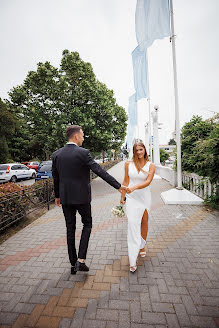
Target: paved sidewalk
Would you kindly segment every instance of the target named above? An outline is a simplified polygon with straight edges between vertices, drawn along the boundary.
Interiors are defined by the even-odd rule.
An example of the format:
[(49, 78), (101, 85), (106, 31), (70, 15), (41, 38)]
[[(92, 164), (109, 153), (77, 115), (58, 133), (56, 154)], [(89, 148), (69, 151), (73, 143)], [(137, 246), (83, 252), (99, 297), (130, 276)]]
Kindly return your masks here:
[[(146, 258), (138, 260), (138, 271), (134, 274), (129, 273), (126, 236), (127, 230), (127, 218), (114, 218), (110, 209), (119, 203), (120, 193), (98, 178), (92, 182), (93, 199), (92, 203), (93, 213), (93, 228), (88, 251), (87, 263), (90, 268), (89, 273), (78, 273), (74, 276), (70, 275), (70, 267), (67, 254), (64, 217), (60, 208), (55, 208), (9, 239), (0, 246), (0, 328), (10, 328), (26, 327), (67, 328), (176, 328), (201, 327), (206, 328), (219, 327), (219, 294), (218, 265), (219, 227), (216, 212), (211, 212), (200, 206), (178, 205), (164, 205), (159, 193), (172, 187), (163, 180), (153, 180), (152, 185), (152, 210), (150, 216)], [(121, 182), (123, 177), (123, 163), (120, 163), (108, 171)], [(78, 219), (77, 243), (80, 237), (81, 224)]]

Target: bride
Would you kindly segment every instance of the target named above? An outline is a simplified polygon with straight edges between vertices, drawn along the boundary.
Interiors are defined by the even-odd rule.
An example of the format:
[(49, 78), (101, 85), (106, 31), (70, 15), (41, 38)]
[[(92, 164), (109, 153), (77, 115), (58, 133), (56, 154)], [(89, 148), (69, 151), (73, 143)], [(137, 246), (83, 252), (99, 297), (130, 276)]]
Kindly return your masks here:
[(125, 163), (125, 173), (123, 185), (127, 186), (127, 190), (121, 192), (121, 203), (125, 204), (125, 193), (127, 193), (126, 198), (126, 213), (128, 220), (128, 252), (131, 272), (135, 272), (137, 268), (136, 263), (139, 251), (140, 249), (140, 256), (145, 258), (146, 254), (145, 246), (148, 230), (148, 216), (151, 205), (151, 199), (150, 184), (153, 179), (155, 171), (155, 165), (149, 161), (147, 152), (145, 146), (142, 142), (138, 142), (133, 145), (133, 156), (132, 160)]

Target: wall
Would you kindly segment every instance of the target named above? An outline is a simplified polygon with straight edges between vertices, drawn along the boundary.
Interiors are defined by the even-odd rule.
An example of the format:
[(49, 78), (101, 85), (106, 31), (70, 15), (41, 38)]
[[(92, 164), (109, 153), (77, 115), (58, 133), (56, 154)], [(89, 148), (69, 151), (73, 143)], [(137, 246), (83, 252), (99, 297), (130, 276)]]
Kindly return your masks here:
[(175, 171), (171, 168), (160, 165), (156, 165), (156, 174), (157, 174), (162, 178), (168, 181), (169, 181), (170, 184), (175, 187), (177, 184), (177, 176), (176, 171)]

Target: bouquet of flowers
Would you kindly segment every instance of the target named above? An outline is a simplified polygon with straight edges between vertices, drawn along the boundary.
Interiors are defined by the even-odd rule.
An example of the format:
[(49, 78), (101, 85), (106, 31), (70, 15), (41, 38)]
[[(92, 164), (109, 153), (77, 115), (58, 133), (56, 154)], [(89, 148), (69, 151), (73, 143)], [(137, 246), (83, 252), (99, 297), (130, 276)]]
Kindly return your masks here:
[(116, 207), (112, 208), (111, 212), (117, 217), (124, 217), (125, 215), (125, 214), (124, 210), (123, 205), (117, 205)]

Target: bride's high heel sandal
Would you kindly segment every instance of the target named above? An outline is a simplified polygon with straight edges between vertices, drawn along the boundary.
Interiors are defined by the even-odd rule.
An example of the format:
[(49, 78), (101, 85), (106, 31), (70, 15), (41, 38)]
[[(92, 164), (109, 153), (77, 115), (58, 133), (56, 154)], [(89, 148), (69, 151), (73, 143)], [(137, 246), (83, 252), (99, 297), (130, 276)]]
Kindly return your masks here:
[[(140, 254), (139, 252), (140, 257), (144, 258), (146, 256), (146, 252), (145, 248), (146, 240), (144, 240), (141, 236), (141, 242), (140, 249)], [(143, 250), (141, 250), (141, 249), (145, 249)]]
[(146, 251), (142, 252), (139, 253), (139, 254), (141, 258), (147, 257), (146, 256)]
[(142, 258), (146, 257), (146, 250), (142, 251), (141, 250), (139, 254), (140, 256)]
[(134, 266), (130, 267), (130, 272), (134, 273), (137, 269), (137, 266)]

